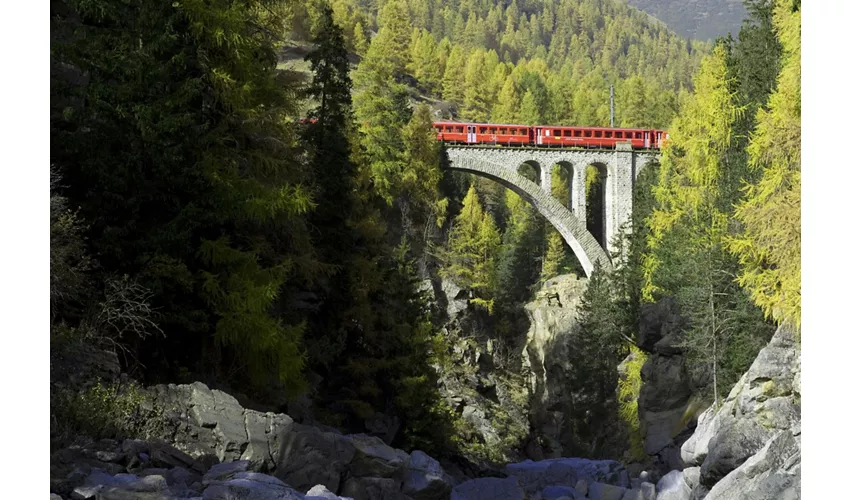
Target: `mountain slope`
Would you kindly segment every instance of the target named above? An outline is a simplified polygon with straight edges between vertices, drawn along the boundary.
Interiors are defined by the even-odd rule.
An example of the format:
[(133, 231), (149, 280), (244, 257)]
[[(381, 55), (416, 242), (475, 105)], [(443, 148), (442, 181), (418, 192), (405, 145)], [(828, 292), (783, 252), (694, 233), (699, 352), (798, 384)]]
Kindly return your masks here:
[(624, 0), (631, 5), (659, 19), (679, 35), (686, 38), (698, 40), (716, 39), (730, 33), (736, 34), (746, 16), (747, 12), (742, 0)]

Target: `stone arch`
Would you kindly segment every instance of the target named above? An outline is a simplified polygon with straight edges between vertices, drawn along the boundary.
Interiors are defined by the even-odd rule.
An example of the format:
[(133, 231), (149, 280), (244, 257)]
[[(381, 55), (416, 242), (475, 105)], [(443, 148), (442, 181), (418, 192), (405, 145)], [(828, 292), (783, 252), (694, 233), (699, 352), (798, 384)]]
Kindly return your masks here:
[(597, 240), (592, 236), (583, 223), (549, 193), (539, 186), (518, 173), (517, 168), (511, 168), (483, 158), (489, 151), (476, 148), (449, 148), (447, 152), (449, 161), (448, 169), (471, 173), (496, 181), (515, 192), (531, 204), (555, 227), (578, 258), (586, 275), (590, 276), (597, 265), (605, 269), (611, 269), (612, 265), (609, 257)]
[(532, 181), (539, 186), (542, 186), (543, 172), (541, 168), (540, 163), (534, 160), (527, 160), (517, 165), (517, 172), (524, 177), (528, 178), (530, 177), (523, 172), (525, 166), (532, 168), (530, 169), (533, 170), (535, 179)]

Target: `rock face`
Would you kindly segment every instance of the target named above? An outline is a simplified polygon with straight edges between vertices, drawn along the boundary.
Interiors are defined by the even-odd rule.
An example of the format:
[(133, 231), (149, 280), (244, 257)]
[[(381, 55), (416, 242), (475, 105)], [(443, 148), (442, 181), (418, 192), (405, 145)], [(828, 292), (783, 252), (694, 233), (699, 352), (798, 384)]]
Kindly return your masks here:
[(525, 380), (519, 374), (521, 367), (520, 347), (498, 340), (491, 317), (486, 313), (469, 306), (467, 293), (448, 280), (432, 281), (435, 300), (445, 312), (445, 326), (442, 332), (451, 347), (448, 362), (437, 366), (439, 392), (446, 402), (467, 424), (460, 439), (465, 443), (479, 443), (484, 446), (464, 450), (466, 457), (481, 466), (485, 460), (514, 460), (519, 458), (515, 451), (526, 438), (529, 429)]
[(682, 446), (681, 459), (688, 465), (699, 468), (699, 484), (708, 492), (705, 498), (711, 500), (725, 498), (751, 499), (800, 498), (800, 352), (795, 331), (789, 324), (783, 324), (777, 330), (769, 344), (761, 350), (755, 361), (731, 391), (718, 410), (703, 413), (693, 436)]
[(672, 469), (682, 469), (684, 465), (680, 458), (680, 446), (690, 435), (694, 427), (686, 415), (691, 397), (696, 388), (704, 384), (699, 378), (688, 372), (683, 353), (677, 346), (681, 334), (687, 326), (670, 298), (665, 298), (656, 303), (642, 305), (638, 343), (640, 348), (650, 354), (641, 371), (642, 384), (639, 398), (638, 409), (644, 443), (644, 450), (653, 460), (653, 464), (662, 475)]
[(578, 278), (574, 275), (562, 275), (547, 281), (533, 300), (524, 306), (530, 322), (526, 343), (523, 353), (523, 366), (530, 372), (530, 425), (544, 436), (547, 452), (541, 452), (541, 456), (531, 458), (560, 457), (568, 445), (570, 431), (563, 424), (569, 399), (569, 389), (564, 378), (568, 365), (568, 339), (578, 331), (577, 307), (587, 286), (587, 280)]

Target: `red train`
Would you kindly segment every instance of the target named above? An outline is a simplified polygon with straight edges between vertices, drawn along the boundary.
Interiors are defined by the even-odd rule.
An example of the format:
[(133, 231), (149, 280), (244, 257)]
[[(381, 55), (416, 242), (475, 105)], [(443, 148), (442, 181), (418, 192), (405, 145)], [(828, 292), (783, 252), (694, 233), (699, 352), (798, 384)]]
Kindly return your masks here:
[(628, 142), (636, 149), (658, 149), (668, 136), (665, 131), (652, 129), (640, 129), (564, 126), (537, 126), (448, 122), (440, 121), (433, 124), (438, 140), (457, 144), (489, 144), (511, 146), (578, 147), (614, 148), (617, 143)]

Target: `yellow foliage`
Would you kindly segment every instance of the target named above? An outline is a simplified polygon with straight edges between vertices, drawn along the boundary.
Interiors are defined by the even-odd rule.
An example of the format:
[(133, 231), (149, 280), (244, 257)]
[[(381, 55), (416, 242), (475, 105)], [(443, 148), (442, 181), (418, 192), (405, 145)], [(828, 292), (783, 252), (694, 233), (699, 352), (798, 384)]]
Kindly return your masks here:
[(647, 354), (635, 346), (630, 346), (631, 357), (626, 363), (626, 376), (618, 381), (617, 392), (619, 407), (618, 413), (623, 422), (628, 426), (630, 446), (630, 452), (633, 459), (640, 459), (645, 455), (638, 413), (638, 401), (641, 385), (641, 370), (647, 358)]
[(778, 323), (790, 319), (799, 329), (801, 310), (801, 176), (800, 172), (801, 108), (800, 79), (801, 66), (800, 43), (800, 10), (793, 11), (793, 0), (778, 0), (774, 12), (774, 21), (783, 50), (783, 62), (775, 92), (770, 97), (766, 108), (758, 111), (756, 128), (749, 145), (750, 167), (763, 172), (758, 183), (746, 187), (744, 200), (737, 208), (735, 215), (744, 225), (743, 233), (729, 240), (729, 248), (739, 259), (743, 268), (737, 280), (750, 294), (754, 303)]
[(743, 109), (735, 105), (734, 96), (730, 91), (731, 78), (725, 63), (726, 54), (723, 46), (717, 46), (711, 55), (705, 58), (695, 80), (694, 93), (685, 96), (681, 111), (672, 124), (670, 138), (662, 149), (658, 183), (652, 190), (659, 207), (649, 217), (648, 253), (642, 257), (644, 281), (643, 300), (651, 301), (660, 290), (654, 279), (661, 263), (655, 252), (665, 237), (675, 226), (683, 224), (691, 228), (691, 234), (698, 246), (714, 246), (727, 231), (728, 216), (717, 208), (717, 199), (724, 169), (723, 159), (732, 139), (732, 125)]

